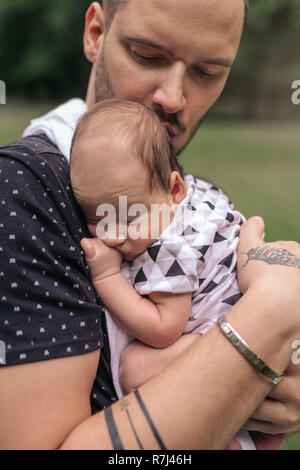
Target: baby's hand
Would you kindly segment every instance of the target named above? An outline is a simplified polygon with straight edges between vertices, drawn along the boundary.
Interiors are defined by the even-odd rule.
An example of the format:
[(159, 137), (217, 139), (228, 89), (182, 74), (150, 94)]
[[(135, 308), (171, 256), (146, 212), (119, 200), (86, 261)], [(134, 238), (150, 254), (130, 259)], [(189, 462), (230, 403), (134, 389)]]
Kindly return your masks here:
[(85, 253), (86, 259), (90, 267), (92, 276), (93, 282), (109, 277), (120, 272), (120, 268), (122, 260), (122, 256), (116, 249), (109, 247), (100, 240), (96, 238), (90, 239), (84, 238), (86, 239), (81, 240), (81, 245)]

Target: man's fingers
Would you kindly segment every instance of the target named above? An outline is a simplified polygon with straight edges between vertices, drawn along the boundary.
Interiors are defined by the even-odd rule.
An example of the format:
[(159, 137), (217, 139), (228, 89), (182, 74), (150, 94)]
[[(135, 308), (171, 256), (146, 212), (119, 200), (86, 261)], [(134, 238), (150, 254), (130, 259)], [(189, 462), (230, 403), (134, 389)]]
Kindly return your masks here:
[(284, 432), (283, 430), (279, 431), (279, 428), (275, 424), (263, 421), (255, 420), (253, 419), (249, 419), (245, 424), (243, 427), (249, 431), (256, 431), (264, 433), (275, 434), (279, 434), (280, 432)]
[(286, 406), (283, 403), (266, 398), (253, 413), (250, 418), (259, 421), (264, 421), (275, 424), (281, 424), (284, 422), (287, 412)]
[(263, 219), (260, 217), (252, 217), (246, 222), (242, 226), (240, 232), (239, 251), (247, 253), (250, 249), (262, 244), (263, 237), (265, 226)]
[(240, 232), (240, 238), (238, 248), (238, 268), (242, 267), (247, 260), (248, 259), (247, 254), (251, 249), (263, 245), (263, 237), (265, 226), (263, 219), (260, 217), (252, 217), (246, 222), (242, 225)]

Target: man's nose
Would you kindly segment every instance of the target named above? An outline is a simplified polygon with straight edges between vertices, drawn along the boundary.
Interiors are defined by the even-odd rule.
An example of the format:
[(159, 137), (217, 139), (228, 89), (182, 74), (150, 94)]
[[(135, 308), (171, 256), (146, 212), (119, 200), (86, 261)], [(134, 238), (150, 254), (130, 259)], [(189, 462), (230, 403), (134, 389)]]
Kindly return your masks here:
[(164, 71), (162, 72), (162, 76), (159, 84), (153, 95), (153, 101), (154, 107), (160, 106), (167, 114), (174, 114), (183, 110), (186, 105), (186, 101), (184, 89), (184, 85), (186, 70), (186, 66), (182, 61), (178, 61)]

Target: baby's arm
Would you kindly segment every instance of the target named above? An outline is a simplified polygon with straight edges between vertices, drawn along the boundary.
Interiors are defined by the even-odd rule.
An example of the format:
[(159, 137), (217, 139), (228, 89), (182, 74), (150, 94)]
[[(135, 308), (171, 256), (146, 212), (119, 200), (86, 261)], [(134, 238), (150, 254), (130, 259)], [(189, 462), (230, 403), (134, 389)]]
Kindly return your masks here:
[(147, 298), (140, 296), (130, 284), (120, 270), (122, 255), (116, 250), (107, 246), (100, 239), (83, 239), (82, 246), (91, 270), (93, 282), (105, 306), (130, 334), (150, 346), (156, 348), (164, 348), (172, 344), (182, 335), (190, 314), (191, 304), (191, 293), (177, 294), (156, 292), (149, 294)]
[(177, 341), (167, 348), (161, 349), (157, 349), (150, 347), (139, 341), (134, 341), (129, 344), (124, 351), (121, 357), (119, 373), (119, 380), (123, 391), (125, 395), (138, 388), (160, 373), (164, 369), (198, 338), (199, 338), (199, 335), (191, 334), (184, 334)]

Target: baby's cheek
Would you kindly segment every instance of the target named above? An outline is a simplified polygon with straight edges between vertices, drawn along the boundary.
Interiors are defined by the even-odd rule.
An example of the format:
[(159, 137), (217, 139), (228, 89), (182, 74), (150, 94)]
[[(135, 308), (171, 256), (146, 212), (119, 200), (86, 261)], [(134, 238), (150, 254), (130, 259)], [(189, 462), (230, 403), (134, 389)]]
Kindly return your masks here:
[(155, 240), (150, 239), (148, 238), (149, 239), (145, 239), (137, 240), (136, 243), (136, 247), (138, 252), (141, 253), (147, 250), (147, 248), (149, 248)]
[(89, 231), (92, 237), (97, 238), (97, 232), (96, 234), (97, 224), (92, 224), (88, 223), (87, 226)]

